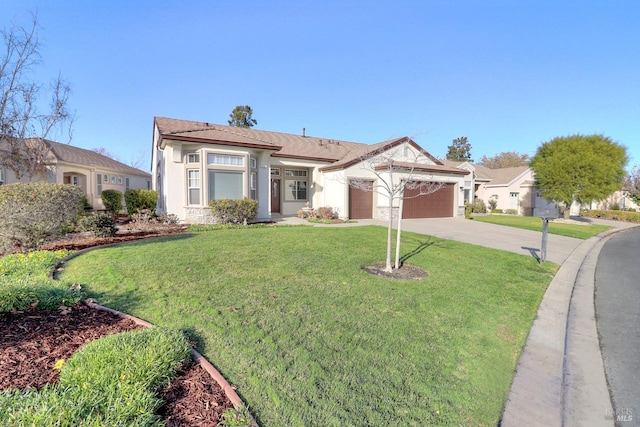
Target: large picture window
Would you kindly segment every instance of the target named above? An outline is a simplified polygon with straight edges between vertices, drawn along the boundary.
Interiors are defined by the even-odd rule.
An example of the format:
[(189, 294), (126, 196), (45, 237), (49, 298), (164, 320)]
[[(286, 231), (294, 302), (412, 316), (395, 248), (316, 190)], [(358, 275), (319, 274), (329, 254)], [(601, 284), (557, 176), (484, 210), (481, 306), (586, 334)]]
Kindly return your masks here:
[(243, 172), (236, 172), (213, 170), (208, 170), (208, 192), (209, 200), (228, 199), (243, 199)]
[(188, 186), (188, 205), (200, 205), (200, 170), (187, 170), (188, 178), (187, 176)]

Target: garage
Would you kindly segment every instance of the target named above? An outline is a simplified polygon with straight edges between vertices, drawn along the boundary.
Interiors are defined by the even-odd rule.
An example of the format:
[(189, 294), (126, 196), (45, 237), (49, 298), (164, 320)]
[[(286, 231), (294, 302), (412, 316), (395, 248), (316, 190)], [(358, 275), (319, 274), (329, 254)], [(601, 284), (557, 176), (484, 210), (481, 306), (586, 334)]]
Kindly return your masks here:
[(403, 213), (403, 218), (407, 219), (418, 218), (429, 218), (454, 217), (454, 198), (455, 184), (451, 183), (446, 183), (438, 190), (430, 194), (420, 195), (420, 188), (412, 189), (406, 189), (405, 193)]
[[(367, 191), (360, 188), (356, 188), (349, 186), (349, 219), (369, 219), (373, 218), (373, 191)], [(372, 185), (373, 185), (373, 181), (369, 181)]]

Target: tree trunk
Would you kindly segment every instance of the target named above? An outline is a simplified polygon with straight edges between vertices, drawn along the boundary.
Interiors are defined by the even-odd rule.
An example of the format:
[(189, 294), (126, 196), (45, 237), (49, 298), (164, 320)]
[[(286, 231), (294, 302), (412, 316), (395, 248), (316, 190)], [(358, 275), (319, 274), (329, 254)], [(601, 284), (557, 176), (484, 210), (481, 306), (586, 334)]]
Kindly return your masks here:
[(392, 245), (392, 236), (393, 216), (392, 212), (393, 206), (393, 197), (389, 197), (389, 218), (387, 238), (387, 247), (385, 268), (385, 272), (391, 273), (392, 271), (391, 257)]

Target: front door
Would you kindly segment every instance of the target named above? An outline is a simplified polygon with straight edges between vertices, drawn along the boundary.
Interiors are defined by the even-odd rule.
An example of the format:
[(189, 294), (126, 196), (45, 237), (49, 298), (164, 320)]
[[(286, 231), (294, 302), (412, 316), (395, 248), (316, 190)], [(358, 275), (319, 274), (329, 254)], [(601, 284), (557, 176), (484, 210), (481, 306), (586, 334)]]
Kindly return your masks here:
[(271, 213), (280, 213), (280, 179), (271, 179)]

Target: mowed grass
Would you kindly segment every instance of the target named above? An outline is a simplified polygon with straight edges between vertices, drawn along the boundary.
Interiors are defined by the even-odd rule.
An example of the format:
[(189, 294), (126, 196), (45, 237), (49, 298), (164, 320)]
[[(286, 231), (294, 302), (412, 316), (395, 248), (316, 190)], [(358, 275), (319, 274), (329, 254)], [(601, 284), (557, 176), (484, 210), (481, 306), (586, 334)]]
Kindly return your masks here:
[(402, 249), (407, 263), (425, 268), (430, 276), (421, 280), (395, 280), (370, 275), (360, 268), (384, 260), (386, 228), (365, 226), (344, 228), (282, 227), (222, 230), (134, 242), (92, 251), (68, 261), (60, 277), (66, 281), (80, 281), (101, 304), (138, 316), (155, 324), (180, 328), (198, 342), (199, 349), (236, 388), (261, 426), (497, 425), (518, 358), (538, 306), (558, 266), (548, 262), (540, 266), (534, 258), (405, 232)]
[[(600, 233), (613, 228), (609, 226), (598, 224), (581, 225), (549, 221), (548, 233), (554, 234), (586, 240)], [(532, 217), (512, 215), (483, 215), (479, 216), (475, 216), (471, 219), (476, 221), (525, 229), (542, 232), (542, 219), (536, 217)]]

